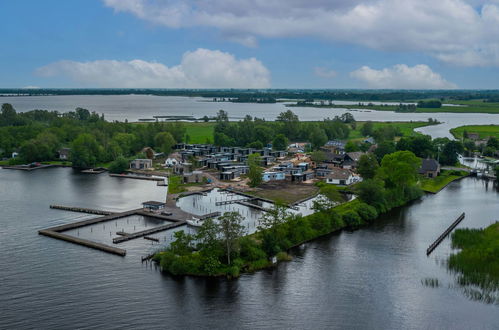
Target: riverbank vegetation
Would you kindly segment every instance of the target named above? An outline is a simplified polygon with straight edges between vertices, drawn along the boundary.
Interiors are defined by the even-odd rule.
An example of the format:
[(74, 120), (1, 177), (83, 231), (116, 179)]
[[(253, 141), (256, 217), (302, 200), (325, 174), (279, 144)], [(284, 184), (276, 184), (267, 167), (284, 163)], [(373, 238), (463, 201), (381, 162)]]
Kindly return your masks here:
[(468, 175), (468, 173), (464, 171), (452, 171), (442, 170), (439, 176), (432, 178), (422, 178), (420, 181), (422, 191), (433, 193), (437, 193), (447, 186), (449, 184), (454, 181), (458, 180)]
[(465, 125), (467, 126), (462, 126), (451, 129), (450, 131), (455, 138), (460, 139), (467, 138), (464, 136), (470, 133), (474, 133), (478, 134), (480, 139), (485, 139), (491, 137), (499, 138), (499, 125)]
[[(278, 204), (271, 210), (263, 215), (259, 222), (259, 231), (251, 235), (244, 236), (238, 229), (242, 221), (237, 215), (225, 214), (224, 217), (234, 217), (231, 227), (227, 231), (241, 234), (232, 236), (231, 242), (227, 244), (227, 234), (221, 230), (222, 224), (218, 221), (205, 221), (196, 235), (187, 235), (182, 231), (175, 233), (176, 240), (165, 250), (156, 254), (154, 258), (160, 265), (162, 270), (173, 275), (220, 276), (237, 277), (243, 272), (250, 272), (270, 266), (280, 260), (287, 260), (289, 249), (312, 239), (346, 228), (354, 229), (373, 221), (381, 214), (420, 197), (422, 192), (417, 185), (417, 171), (422, 161), (409, 151), (399, 151), (385, 156), (372, 177), (357, 185), (356, 190), (358, 198), (338, 206), (338, 192), (331, 192), (329, 187), (324, 186), (320, 189), (324, 197), (314, 202), (315, 213), (308, 216), (291, 214), (286, 207)], [(230, 250), (226, 247), (230, 243)]]
[[(473, 285), (478, 287), (483, 291), (478, 295), (474, 295), (486, 300), (494, 298), (494, 292), (499, 292), (499, 221), (484, 229), (457, 229), (452, 235), (452, 246), (461, 250), (459, 252), (451, 254), (448, 265), (450, 269), (459, 273), (458, 281), (461, 285), (466, 286)], [(496, 295), (495, 298), (498, 299), (499, 295)]]

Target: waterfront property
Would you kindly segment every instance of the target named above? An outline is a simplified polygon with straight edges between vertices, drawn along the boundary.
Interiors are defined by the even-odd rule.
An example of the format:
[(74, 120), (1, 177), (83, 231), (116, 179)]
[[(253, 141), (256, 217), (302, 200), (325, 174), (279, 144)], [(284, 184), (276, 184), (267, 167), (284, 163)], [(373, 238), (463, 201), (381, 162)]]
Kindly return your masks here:
[(353, 184), (360, 181), (361, 179), (360, 177), (353, 174), (350, 170), (346, 169), (336, 168), (332, 168), (330, 173), (326, 176), (326, 183), (330, 184), (346, 186)]
[(144, 209), (146, 210), (153, 211), (157, 211), (161, 210), (165, 208), (165, 203), (156, 201), (148, 201), (142, 203)]
[(433, 178), (437, 177), (440, 173), (440, 164), (435, 159), (431, 159), (427, 158), (429, 159), (424, 159), (423, 158), (421, 167), (419, 170), (419, 174), (420, 174), (428, 178)]
[(153, 164), (151, 159), (136, 159), (130, 162), (130, 169), (140, 170), (149, 169), (153, 167)]

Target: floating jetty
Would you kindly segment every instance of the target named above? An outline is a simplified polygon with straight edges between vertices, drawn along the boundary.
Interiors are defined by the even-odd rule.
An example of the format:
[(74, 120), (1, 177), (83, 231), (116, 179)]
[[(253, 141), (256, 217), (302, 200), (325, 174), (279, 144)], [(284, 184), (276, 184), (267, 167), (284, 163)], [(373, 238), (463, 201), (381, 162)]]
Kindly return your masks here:
[(147, 176), (131, 175), (113, 174), (109, 174), (110, 177), (126, 178), (131, 179), (143, 180), (152, 181), (164, 181), (164, 178), (155, 177)]
[(426, 252), (427, 256), (429, 256), (435, 249), (452, 231), (465, 217), (465, 213), (463, 212), (434, 242), (429, 246)]
[(244, 198), (242, 199), (237, 199), (222, 201), (214, 203), (217, 205), (215, 206), (218, 206), (227, 205), (242, 202), (249, 202), (257, 199), (255, 198)]

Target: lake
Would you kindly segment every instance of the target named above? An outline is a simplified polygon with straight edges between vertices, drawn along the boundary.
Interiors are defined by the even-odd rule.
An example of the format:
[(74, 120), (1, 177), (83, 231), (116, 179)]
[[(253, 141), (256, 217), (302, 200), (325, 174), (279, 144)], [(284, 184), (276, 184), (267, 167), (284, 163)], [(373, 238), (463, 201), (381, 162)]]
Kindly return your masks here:
[[(222, 109), (228, 112), (232, 120), (238, 120), (249, 114), (254, 117), (274, 120), (279, 114), (287, 109), (283, 103), (268, 104), (213, 102), (209, 99), (194, 97), (182, 97), (143, 95), (75, 95), (71, 96), (22, 96), (0, 97), (0, 103), (10, 103), (20, 112), (36, 109), (55, 110), (62, 112), (73, 111), (76, 107), (80, 107), (105, 114), (106, 120), (135, 121), (159, 115), (204, 117), (205, 115), (214, 116), (218, 110)], [(319, 120), (349, 112), (359, 121), (426, 121), (429, 117), (434, 118), (444, 124), (420, 128), (416, 130), (434, 137), (452, 137), (449, 132), (450, 128), (466, 125), (499, 124), (499, 116), (492, 114), (460, 113), (400, 113), (385, 111), (334, 109), (328, 108), (292, 107), (290, 109), (298, 115), (300, 119), (308, 121)]]
[[(28, 172), (0, 169), (0, 251), (0, 329), (61, 329), (65, 328), (100, 329), (228, 328), (317, 329), (371, 328), (382, 329), (496, 329), (499, 322), (499, 307), (469, 300), (455, 282), (455, 275), (446, 270), (445, 261), (451, 250), (448, 238), (428, 258), (425, 253), (427, 246), (461, 213), (466, 211), (466, 218), (458, 227), (484, 227), (496, 220), (499, 213), (498, 193), (491, 185), (472, 177), (453, 183), (437, 195), (428, 195), (418, 201), (383, 216), (372, 225), (353, 232), (343, 231), (320, 239), (293, 250), (293, 260), (273, 269), (245, 275), (236, 280), (187, 278), (175, 278), (161, 273), (152, 263), (140, 263), (140, 256), (158, 246), (140, 238), (120, 245), (128, 251), (127, 257), (120, 257), (39, 235), (37, 230), (93, 216), (49, 209), (50, 204), (72, 205), (119, 211), (139, 207), (141, 201), (165, 199), (165, 188), (156, 186), (154, 182), (113, 178), (106, 175), (83, 175), (66, 168), (53, 168)], [(141, 218), (134, 217), (105, 225), (127, 228), (154, 225)], [(441, 284), (438, 288), (425, 287), (420, 282), (426, 278), (437, 278)], [(95, 227), (103, 241), (108, 240), (108, 229)], [(185, 201), (194, 212), (198, 206), (193, 198)], [(162, 245), (169, 237), (165, 233)]]

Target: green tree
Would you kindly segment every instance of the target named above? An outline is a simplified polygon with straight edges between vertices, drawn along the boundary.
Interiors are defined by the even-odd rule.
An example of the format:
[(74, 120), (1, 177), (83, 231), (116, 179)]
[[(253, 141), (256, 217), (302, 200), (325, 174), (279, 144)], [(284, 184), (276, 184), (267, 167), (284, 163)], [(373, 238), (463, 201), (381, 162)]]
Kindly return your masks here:
[(372, 122), (371, 121), (367, 121), (362, 127), (361, 130), (361, 134), (364, 136), (372, 136), (374, 130), (374, 126)]
[(376, 174), (379, 167), (379, 164), (375, 155), (370, 153), (369, 154), (365, 154), (361, 156), (358, 162), (357, 171), (361, 176), (364, 180), (374, 178)]
[(93, 135), (85, 133), (81, 134), (73, 141), (71, 151), (71, 158), (73, 163), (73, 167), (80, 168), (84, 168), (93, 167), (97, 163), (102, 152), (101, 148)]
[(284, 134), (280, 134), (276, 135), (272, 143), (272, 146), (274, 150), (287, 150), (288, 142), (289, 144), (288, 140)]
[(453, 166), (458, 162), (458, 155), (463, 152), (464, 149), (462, 143), (458, 141), (450, 141), (449, 139), (447, 143), (446, 143), (441, 151), (440, 156), (440, 163), (444, 165), (448, 165)]
[(227, 212), (218, 218), (219, 224), (219, 228), (222, 241), (226, 252), (227, 260), (227, 264), (230, 265), (231, 263), (231, 254), (238, 250), (238, 240), (245, 234), (244, 226), (241, 224), (244, 218), (237, 212)]
[(191, 253), (193, 249), (193, 245), (194, 237), (193, 235), (187, 234), (182, 230), (174, 232), (174, 236), (175, 240), (170, 244), (170, 249), (174, 254), (181, 255), (187, 255)]
[(389, 141), (384, 141), (380, 143), (379, 143), (377, 147), (374, 152), (374, 153), (380, 163), (381, 161), (385, 155), (393, 153), (396, 151), (395, 145), (393, 142)]
[(250, 187), (255, 187), (259, 186), (262, 182), (263, 179), (262, 174), (263, 176), (263, 171), (260, 165), (260, 155), (255, 153), (256, 154), (251, 154), (248, 158), (249, 171), (248, 172), (249, 183)]
[(312, 145), (312, 149), (317, 149), (324, 145), (328, 140), (328, 138), (324, 130), (315, 125), (312, 129), (309, 136), (309, 140)]
[(360, 146), (356, 143), (353, 141), (348, 141), (345, 146), (345, 151), (348, 152), (355, 152), (360, 150)]
[(355, 189), (358, 196), (362, 201), (370, 205), (376, 207), (380, 211), (384, 211), (386, 204), (384, 184), (383, 181), (374, 179), (367, 179), (358, 184)]
[(392, 188), (400, 188), (403, 190), (417, 181), (417, 174), (421, 164), (421, 160), (409, 151), (397, 151), (397, 152), (390, 154), (384, 156), (377, 174), (378, 177), (384, 180), (387, 187)]
[(112, 162), (109, 167), (109, 172), (112, 173), (120, 174), (124, 172), (128, 169), (129, 165), (129, 163), (127, 159), (122, 156), (120, 156)]
[(172, 149), (175, 145), (176, 142), (172, 135), (168, 132), (161, 132), (155, 135), (155, 145), (160, 151), (166, 153), (164, 154), (168, 154), (171, 153)]
[(311, 160), (317, 163), (321, 163), (325, 161), (326, 157), (325, 153), (323, 151), (317, 150), (318, 151), (313, 151), (311, 154)]
[(0, 125), (6, 126), (15, 124), (17, 118), (17, 114), (16, 111), (11, 104), (5, 103), (3, 103), (1, 108), (0, 119)]
[(291, 111), (292, 110), (287, 110), (287, 111), (280, 113), (276, 119), (276, 121), (281, 122), (283, 126), (282, 127), (282, 131), (285, 136), (291, 139), (293, 139), (297, 137), (297, 132), (299, 131), (299, 127), (300, 125), (298, 116)]

